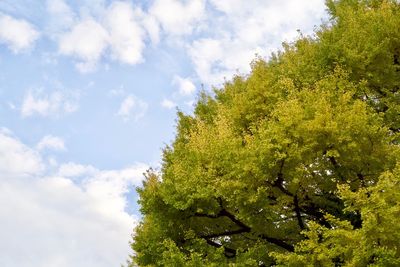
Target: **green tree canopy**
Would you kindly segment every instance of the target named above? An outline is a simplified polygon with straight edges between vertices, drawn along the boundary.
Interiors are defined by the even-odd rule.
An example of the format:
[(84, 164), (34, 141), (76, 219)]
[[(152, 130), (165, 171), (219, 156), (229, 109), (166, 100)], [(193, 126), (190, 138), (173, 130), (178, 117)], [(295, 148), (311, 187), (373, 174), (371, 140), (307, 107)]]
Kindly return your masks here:
[(134, 232), (130, 265), (135, 266), (322, 266), (400, 266), (400, 147), (400, 4), (394, 0), (329, 0), (327, 5), (331, 19), (319, 28), (312, 37), (303, 36), (293, 43), (285, 44), (282, 51), (272, 56), (270, 60), (256, 59), (248, 76), (238, 76), (211, 94), (202, 93), (192, 116), (179, 113), (176, 138), (172, 144), (164, 149), (162, 168), (160, 172), (148, 171), (143, 187), (138, 189), (143, 220)]

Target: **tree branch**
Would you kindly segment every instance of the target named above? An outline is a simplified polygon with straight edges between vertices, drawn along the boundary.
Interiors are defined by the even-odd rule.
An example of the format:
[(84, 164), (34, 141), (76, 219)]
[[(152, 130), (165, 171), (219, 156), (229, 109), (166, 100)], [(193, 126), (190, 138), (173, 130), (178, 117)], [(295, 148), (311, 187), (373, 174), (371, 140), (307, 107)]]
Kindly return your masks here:
[(319, 211), (317, 207), (307, 206), (303, 206), (301, 209), (303, 213), (313, 217), (318, 220), (320, 224), (330, 229), (332, 228), (332, 227), (328, 221), (325, 218), (323, 213)]
[[(219, 197), (217, 200), (221, 208), (220, 212), (218, 214), (214, 215), (203, 214), (199, 213), (195, 213), (194, 216), (199, 217), (203, 217), (215, 219), (215, 218), (226, 217), (230, 219), (235, 224), (240, 227), (240, 229), (213, 234), (205, 235), (201, 235), (198, 237), (206, 239), (208, 244), (212, 245), (210, 242), (213, 242), (213, 246), (217, 245), (222, 246), (212, 241), (208, 238), (222, 237), (220, 236), (227, 236), (244, 233), (250, 233), (253, 229), (238, 219), (235, 215), (231, 213), (223, 207), (223, 203), (222, 198)], [(293, 252), (294, 250), (294, 245), (289, 244), (284, 241), (277, 238), (270, 237), (264, 234), (259, 234), (255, 235), (262, 239), (287, 250)]]
[(301, 216), (301, 213), (298, 200), (298, 196), (296, 194), (294, 197), (294, 206), (295, 206), (294, 210), (296, 214), (296, 219), (297, 217), (298, 224), (301, 230), (304, 230), (305, 228), (305, 226)]
[(365, 187), (365, 179), (364, 175), (360, 174), (362, 173), (357, 173), (357, 177), (360, 181), (361, 186), (364, 187)]
[(251, 230), (251, 228), (239, 220), (232, 214), (225, 209), (224, 208), (220, 211), (220, 215), (222, 216), (226, 216), (227, 217), (233, 222), (247, 232), (250, 232)]
[(206, 239), (207, 244), (208, 244), (214, 247), (218, 248), (223, 247), (224, 249), (224, 253), (227, 258), (232, 258), (236, 256), (236, 250), (231, 248), (228, 248), (209, 239)]
[(340, 169), (339, 171), (340, 166), (336, 160), (335, 157), (331, 156), (327, 158), (329, 159), (329, 160), (334, 168), (334, 169), (339, 177), (343, 182), (346, 180), (344, 176), (341, 174)]
[(285, 249), (291, 252), (294, 252), (294, 246), (285, 242), (282, 240), (275, 238), (269, 237), (263, 234), (262, 233), (259, 237), (269, 242)]
[(250, 229), (246, 229), (242, 228), (241, 229), (229, 231), (227, 231), (220, 233), (205, 235), (201, 235), (198, 237), (205, 238), (214, 238), (224, 236), (229, 236), (237, 234), (247, 233), (250, 232)]
[[(213, 219), (221, 217), (222, 216), (218, 213), (219, 214), (206, 214), (195, 212), (193, 215), (193, 216), (198, 217), (212, 218)], [(191, 215), (190, 217), (192, 217)]]

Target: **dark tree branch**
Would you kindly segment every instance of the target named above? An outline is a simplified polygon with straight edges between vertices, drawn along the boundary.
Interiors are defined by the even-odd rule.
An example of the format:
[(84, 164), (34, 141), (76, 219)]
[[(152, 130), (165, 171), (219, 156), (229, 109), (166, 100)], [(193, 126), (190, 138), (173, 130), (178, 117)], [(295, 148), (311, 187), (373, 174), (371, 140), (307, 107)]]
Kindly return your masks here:
[(251, 228), (239, 220), (232, 214), (225, 209), (222, 209), (220, 212), (221, 216), (225, 216), (227, 217), (238, 226), (242, 228), (241, 229), (245, 230), (246, 232), (250, 232), (251, 230)]
[[(286, 195), (293, 197), (294, 195), (290, 192), (284, 187), (282, 182), (284, 181), (282, 180), (278, 178), (278, 179), (273, 182), (266, 181), (266, 183), (270, 186), (277, 188), (283, 193)], [(276, 201), (276, 198), (275, 199)]]
[(289, 196), (293, 196), (294, 195), (283, 186), (283, 179), (280, 179), (278, 176), (278, 178), (273, 184), (272, 182), (272, 186), (273, 186), (279, 189), (280, 191)]
[(236, 255), (236, 250), (231, 248), (226, 247), (213, 241), (209, 239), (206, 239), (207, 244), (208, 244), (214, 247), (218, 248), (223, 247), (224, 249), (224, 253), (227, 258), (234, 258)]
[[(214, 219), (222, 217), (226, 217), (230, 219), (235, 224), (240, 227), (240, 229), (213, 234), (205, 235), (201, 235), (198, 237), (206, 239), (207, 243), (213, 246), (223, 246), (210, 240), (210, 238), (214, 238), (224, 236), (229, 236), (237, 234), (248, 233), (252, 231), (251, 227), (250, 227), (241, 221), (233, 214), (224, 208), (222, 198), (218, 198), (217, 200), (221, 209), (218, 214), (215, 215), (211, 214), (211, 215), (199, 213), (195, 213), (194, 216), (199, 217), (204, 217)], [(294, 245), (289, 244), (284, 241), (277, 238), (270, 237), (264, 234), (259, 234), (255, 235), (262, 239), (287, 250), (293, 252), (294, 250)]]
[(219, 214), (206, 214), (195, 212), (193, 216), (198, 217), (212, 218), (213, 219), (221, 217), (222, 216), (218, 213)]
[(291, 252), (294, 252), (294, 246), (285, 242), (282, 240), (275, 238), (269, 237), (263, 234), (259, 235), (260, 238), (285, 249)]
[(296, 214), (296, 219), (297, 217), (298, 224), (301, 230), (304, 230), (305, 228), (305, 226), (301, 216), (301, 212), (299, 204), (298, 197), (296, 194), (294, 197), (294, 208), (295, 206), (294, 210)]
[(342, 175), (340, 170), (340, 166), (336, 160), (335, 157), (331, 156), (327, 158), (329, 159), (329, 160), (334, 168), (334, 169), (339, 177), (343, 182), (346, 180), (344, 176)]
[(283, 159), (280, 164), (279, 170), (277, 174), (277, 179), (273, 182), (272, 183), (267, 181), (268, 184), (279, 189), (280, 191), (289, 196), (293, 196), (291, 197), (295, 196), (285, 188), (283, 184), (284, 180), (283, 169), (285, 162), (285, 160)]
[(199, 237), (208, 239), (209, 238), (214, 238), (224, 236), (229, 236), (239, 234), (246, 233), (250, 232), (250, 229), (246, 229), (242, 228), (241, 229), (229, 231), (224, 232), (220, 233), (211, 234), (205, 235), (200, 235)]
[(324, 214), (321, 212), (320, 212), (318, 208), (314, 206), (303, 206), (301, 209), (302, 212), (308, 215), (313, 217), (313, 218), (317, 219), (320, 224), (330, 229), (332, 228), (332, 227), (329, 222), (325, 219)]
[(365, 187), (365, 178), (361, 173), (357, 173), (357, 177), (360, 181), (361, 186), (364, 187)]

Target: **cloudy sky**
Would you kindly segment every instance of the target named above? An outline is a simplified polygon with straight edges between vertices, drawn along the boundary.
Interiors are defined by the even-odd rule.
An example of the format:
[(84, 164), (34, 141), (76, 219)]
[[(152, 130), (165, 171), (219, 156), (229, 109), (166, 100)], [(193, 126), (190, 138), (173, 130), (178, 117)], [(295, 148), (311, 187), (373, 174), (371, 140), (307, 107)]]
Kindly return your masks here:
[(118, 266), (126, 260), (129, 250), (130, 233), (139, 216), (134, 187), (141, 184), (142, 174), (149, 166), (158, 167), (160, 159), (161, 149), (173, 139), (177, 108), (190, 114), (199, 89), (211, 90), (213, 86), (218, 87), (234, 74), (246, 74), (249, 70), (249, 63), (257, 55), (267, 57), (279, 48), (282, 41), (290, 41), (298, 36), (298, 30), (309, 35), (326, 16), (323, 0), (139, 0), (123, 1), (99, 0), (0, 0), (0, 266), (15, 267), (41, 267), (48, 266), (101, 267)]

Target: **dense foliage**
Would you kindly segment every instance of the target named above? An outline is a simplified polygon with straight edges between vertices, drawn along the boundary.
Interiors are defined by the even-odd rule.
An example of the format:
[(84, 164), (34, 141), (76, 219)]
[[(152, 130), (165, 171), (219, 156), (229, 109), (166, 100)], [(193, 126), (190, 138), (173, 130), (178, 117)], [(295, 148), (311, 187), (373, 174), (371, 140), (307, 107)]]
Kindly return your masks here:
[(130, 266), (400, 266), (400, 91), (400, 4), (394, 0), (330, 0), (327, 4), (331, 19), (311, 37), (303, 37), (291, 44), (284, 44), (284, 49), (267, 61), (258, 59), (253, 62), (251, 73), (246, 77), (238, 76), (211, 95), (202, 93), (192, 116), (179, 113), (176, 139), (164, 152), (162, 169), (160, 173), (149, 171), (142, 188), (138, 189), (143, 220), (135, 230)]

